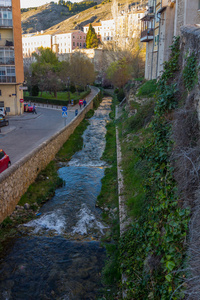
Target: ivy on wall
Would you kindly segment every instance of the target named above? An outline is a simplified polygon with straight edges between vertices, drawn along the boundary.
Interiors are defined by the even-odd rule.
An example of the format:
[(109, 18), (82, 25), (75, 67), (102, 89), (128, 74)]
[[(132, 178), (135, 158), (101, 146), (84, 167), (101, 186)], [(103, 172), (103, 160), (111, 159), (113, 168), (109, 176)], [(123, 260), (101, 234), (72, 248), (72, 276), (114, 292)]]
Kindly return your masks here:
[(190, 213), (189, 209), (180, 207), (176, 185), (173, 175), (173, 169), (170, 160), (173, 144), (171, 137), (171, 123), (166, 116), (177, 106), (176, 95), (177, 88), (174, 82), (175, 75), (179, 70), (179, 37), (176, 37), (171, 48), (171, 56), (169, 61), (164, 64), (164, 71), (158, 83), (158, 87), (154, 118), (150, 125), (152, 129), (152, 136), (144, 146), (134, 151), (139, 156), (141, 160), (145, 160), (149, 167), (149, 171), (147, 179), (143, 182), (146, 199), (146, 205), (142, 215), (133, 223), (131, 228), (124, 235), (120, 241), (120, 255), (122, 271), (126, 276), (127, 280), (124, 284), (127, 294), (127, 299), (183, 299), (184, 295), (182, 287), (185, 274), (180, 272), (185, 258), (186, 246), (186, 238)]

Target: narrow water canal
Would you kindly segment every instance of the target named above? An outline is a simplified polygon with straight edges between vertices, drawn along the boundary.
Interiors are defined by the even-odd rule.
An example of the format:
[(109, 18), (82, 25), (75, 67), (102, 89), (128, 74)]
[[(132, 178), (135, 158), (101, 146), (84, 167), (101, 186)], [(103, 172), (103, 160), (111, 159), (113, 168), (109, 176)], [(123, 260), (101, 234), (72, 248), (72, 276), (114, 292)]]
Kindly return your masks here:
[(0, 299), (5, 300), (39, 300), (54, 299), (58, 300), (87, 299), (97, 299), (99, 291), (101, 287), (101, 271), (104, 264), (105, 254), (105, 249), (100, 246), (100, 239), (106, 228), (101, 219), (101, 211), (94, 206), (98, 195), (101, 189), (101, 180), (104, 175), (105, 162), (100, 159), (105, 147), (105, 143), (106, 123), (109, 119), (111, 99), (105, 98), (90, 120), (90, 124), (83, 134), (84, 144), (83, 149), (75, 154), (72, 159), (67, 165), (61, 164), (59, 171), (59, 176), (67, 183), (61, 188), (56, 191), (55, 196), (42, 207), (40, 211), (41, 215), (36, 219), (19, 228), (22, 233), (22, 237), (18, 238), (12, 248), (4, 259), (0, 266)]

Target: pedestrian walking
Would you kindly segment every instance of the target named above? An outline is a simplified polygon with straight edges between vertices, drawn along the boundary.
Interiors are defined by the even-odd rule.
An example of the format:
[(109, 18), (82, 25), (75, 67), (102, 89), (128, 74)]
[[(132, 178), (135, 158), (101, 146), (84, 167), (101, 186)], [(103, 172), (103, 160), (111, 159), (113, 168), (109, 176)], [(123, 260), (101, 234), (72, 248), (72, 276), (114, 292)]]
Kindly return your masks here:
[(84, 107), (85, 107), (87, 103), (86, 99), (84, 99), (83, 103)]
[(35, 104), (33, 106), (33, 115), (34, 113), (37, 114)]
[(80, 110), (81, 109), (83, 104), (83, 100), (81, 98), (79, 101)]

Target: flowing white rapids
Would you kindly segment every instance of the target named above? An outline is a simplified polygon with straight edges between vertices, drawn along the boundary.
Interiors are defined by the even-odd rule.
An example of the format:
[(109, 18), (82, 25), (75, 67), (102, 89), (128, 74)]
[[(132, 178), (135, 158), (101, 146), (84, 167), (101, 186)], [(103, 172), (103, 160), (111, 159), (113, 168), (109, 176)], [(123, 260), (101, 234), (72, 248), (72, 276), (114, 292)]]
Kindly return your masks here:
[(102, 102), (100, 106), (95, 112), (93, 117), (89, 121), (90, 124), (85, 131), (83, 135), (83, 146), (82, 150), (76, 153), (68, 164), (69, 166), (86, 167), (103, 167), (107, 166), (106, 162), (102, 161), (101, 158), (105, 148), (105, 143), (106, 125), (110, 118), (109, 117), (111, 100), (107, 100)]
[(85, 204), (82, 204), (82, 207), (79, 212), (78, 215), (79, 220), (78, 221), (76, 225), (76, 226), (73, 227), (72, 233), (75, 234), (75, 233), (83, 235), (87, 234), (89, 229), (96, 229), (100, 231), (103, 235), (103, 231), (106, 227), (101, 222), (97, 221), (97, 220), (94, 214), (92, 214), (92, 213)]
[(62, 216), (60, 211), (54, 211), (56, 212), (47, 213), (43, 215), (39, 218), (31, 221), (24, 225), (26, 227), (30, 227), (34, 228), (32, 233), (35, 234), (39, 233), (41, 231), (45, 231), (43, 230), (49, 231), (51, 230), (58, 234), (62, 234), (64, 232), (65, 224), (65, 220), (64, 216)]

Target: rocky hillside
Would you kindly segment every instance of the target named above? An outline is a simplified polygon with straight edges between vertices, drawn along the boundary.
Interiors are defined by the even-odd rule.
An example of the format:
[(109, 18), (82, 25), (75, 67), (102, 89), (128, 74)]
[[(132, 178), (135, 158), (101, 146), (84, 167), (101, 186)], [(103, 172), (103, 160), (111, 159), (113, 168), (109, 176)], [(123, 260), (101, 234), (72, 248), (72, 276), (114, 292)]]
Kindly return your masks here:
[(68, 8), (60, 5), (57, 5), (53, 3), (49, 3), (36, 8), (34, 8), (26, 12), (21, 13), (22, 27), (23, 34), (38, 31), (45, 30), (52, 26), (57, 24), (65, 20), (71, 16), (71, 15), (68, 10)]
[[(69, 30), (78, 29), (82, 29), (82, 27), (92, 22), (97, 22), (101, 20), (104, 20), (112, 18), (111, 7), (113, 2), (109, 0), (108, 1), (104, 1), (96, 6), (93, 7), (74, 15), (70, 14), (67, 8), (63, 6), (52, 3), (41, 6), (36, 9), (33, 9), (27, 12), (23, 12), (21, 16), (22, 20), (22, 27), (23, 33), (28, 33), (43, 30), (47, 32), (51, 31), (52, 32), (61, 32)], [(120, 3), (123, 7), (124, 4), (131, 3), (132, 1), (121, 0)]]

